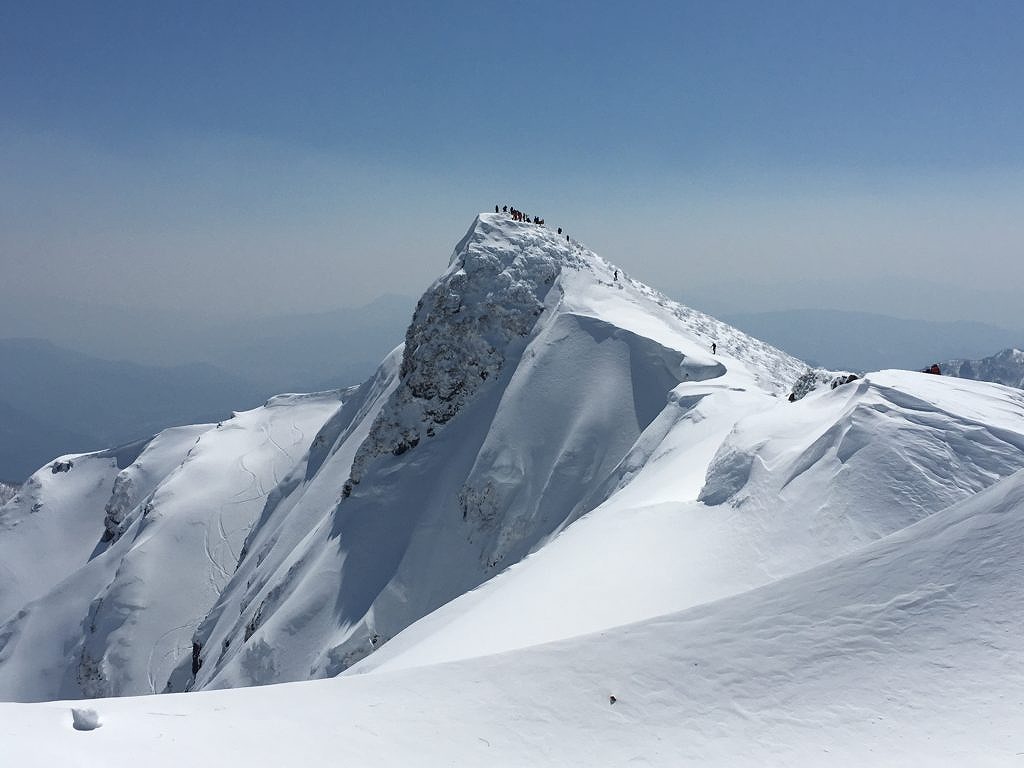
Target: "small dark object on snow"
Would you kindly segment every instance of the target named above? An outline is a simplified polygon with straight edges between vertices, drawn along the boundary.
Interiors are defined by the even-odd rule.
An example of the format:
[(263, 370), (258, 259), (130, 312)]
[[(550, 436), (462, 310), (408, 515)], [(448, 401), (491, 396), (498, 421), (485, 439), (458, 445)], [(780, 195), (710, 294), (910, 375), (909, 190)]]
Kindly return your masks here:
[(617, 282), (618, 282), (618, 277), (619, 273), (617, 269), (615, 270), (614, 271), (614, 281)]
[(55, 461), (52, 466), (51, 469), (52, 474), (55, 474), (65, 472), (69, 472), (73, 467), (73, 462), (69, 460), (70, 461)]
[(557, 234), (561, 235), (562, 233), (562, 228), (560, 227), (558, 228), (557, 229)]
[(854, 374), (850, 374), (845, 376), (840, 376), (832, 380), (831, 385), (831, 389), (835, 389), (839, 386), (858, 380), (858, 376)]
[(717, 354), (717, 344), (716, 342), (712, 342), (711, 346), (711, 350), (713, 354)]
[(614, 695), (610, 695), (609, 697), (609, 701), (610, 705), (614, 705), (616, 703), (617, 699)]
[(941, 375), (941, 369), (937, 363), (933, 363), (929, 368), (923, 369), (922, 372), (936, 375)]
[(495, 205), (495, 212), (496, 214), (499, 213), (499, 209), (498, 205)]

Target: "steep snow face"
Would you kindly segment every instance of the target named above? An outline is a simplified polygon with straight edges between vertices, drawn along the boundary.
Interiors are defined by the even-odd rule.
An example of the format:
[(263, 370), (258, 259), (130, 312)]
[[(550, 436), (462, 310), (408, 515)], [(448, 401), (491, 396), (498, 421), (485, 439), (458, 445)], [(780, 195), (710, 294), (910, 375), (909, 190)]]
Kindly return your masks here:
[(356, 449), (364, 442), (383, 405), (396, 388), (403, 348), (399, 347), (388, 356), (370, 379), (359, 387), (346, 393), (345, 403), (316, 434), (307, 453), (273, 490), (260, 517), (243, 545), (239, 565), (211, 612), (207, 615), (193, 638), (195, 660), (185, 659), (173, 677), (173, 690), (181, 690), (203, 684), (246, 644), (260, 618), (258, 607), (270, 582), (285, 578), (297, 564), (292, 555), (308, 546), (306, 540), (317, 536), (325, 527), (329, 529), (331, 510), (341, 501), (343, 479), (349, 476)]
[[(88, 747), (104, 766), (134, 768), (144, 751), (151, 766), (221, 766), (228, 748), (235, 762), (249, 766), (362, 762), (371, 754), (375, 765), (602, 765), (821, 766), (1014, 765), (1022, 751), (1020, 691), (1024, 688), (1024, 604), (1019, 587), (1024, 580), (1024, 474), (1018, 473), (961, 503), (845, 557), (741, 595), (626, 627), (491, 657), (398, 671), (266, 688), (147, 699), (102, 700), (89, 703), (97, 729), (86, 736), (73, 730), (70, 704), (0, 705), (6, 755), (15, 765), (58, 765), (78, 763)], [(275, 739), (265, 738), (269, 718), (273, 718)]]
[(1011, 347), (989, 357), (976, 360), (950, 360), (940, 366), (944, 374), (961, 378), (998, 383), (1018, 388), (1024, 388), (1024, 352)]
[[(91, 506), (74, 509), (83, 518), (76, 551), (83, 563), (0, 625), (0, 697), (21, 700), (160, 692), (181, 660), (192, 656), (192, 632), (213, 605), (235, 568), (242, 543), (263, 507), (268, 494), (305, 451), (313, 434), (339, 407), (339, 392), (273, 397), (264, 407), (241, 413), (219, 425), (171, 429), (158, 436), (119, 473), (116, 457), (71, 457), (71, 469), (58, 472), (67, 462), (61, 461), (42, 471), (72, 480), (80, 470), (93, 495), (80, 494), (75, 501), (89, 501)], [(54, 542), (52, 548), (58, 550), (67, 542)]]
[(476, 590), (449, 603), (407, 629), (351, 671), (391, 670), (495, 653), (602, 630), (736, 594), (844, 555), (963, 499), (1024, 467), (1024, 394), (1008, 388), (892, 370), (816, 393), (796, 403), (758, 402), (747, 395), (706, 385), (678, 385), (672, 404), (649, 429), (620, 470), (619, 488), (602, 504), (539, 551)]
[(203, 434), (214, 427), (213, 423), (172, 428), (165, 430), (148, 442), (144, 451), (131, 465), (119, 472), (115, 478), (109, 498), (104, 507), (104, 531), (99, 544), (117, 540), (133, 519), (133, 514), (137, 516), (145, 511), (143, 501), (170, 472), (182, 463)]
[[(340, 431), (332, 452), (354, 458), (304, 470), (302, 482), (281, 490), (287, 506), (314, 524), (301, 542), (266, 536), (258, 556), (230, 586), (220, 604), (238, 607), (213, 612), (196, 638), (207, 656), (192, 685), (197, 688), (247, 685), (336, 674), (373, 651), (412, 622), (496, 574), (546, 542), (550, 536), (604, 500), (621, 479), (619, 465), (666, 406), (676, 384), (716, 381), (717, 389), (762, 404), (789, 389), (805, 365), (699, 313), (674, 304), (580, 246), (538, 226), (482, 214), (453, 252), (448, 271), (426, 292), (409, 327), (397, 379), (358, 423)], [(718, 356), (709, 347), (717, 339)]]
[(30, 476), (13, 498), (0, 509), (0, 621), (46, 591), (87, 562), (103, 531), (103, 507), (110, 494), (111, 484), (118, 471), (116, 459), (85, 454), (62, 456)]

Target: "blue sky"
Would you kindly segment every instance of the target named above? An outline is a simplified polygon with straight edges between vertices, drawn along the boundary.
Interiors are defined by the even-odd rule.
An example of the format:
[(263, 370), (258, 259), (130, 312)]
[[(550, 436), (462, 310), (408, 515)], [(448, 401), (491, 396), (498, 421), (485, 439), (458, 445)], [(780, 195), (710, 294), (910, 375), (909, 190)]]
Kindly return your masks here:
[[(443, 268), (448, 250), (478, 211), (506, 199), (557, 222), (643, 279), (699, 306), (699, 286), (764, 285), (782, 279), (838, 281), (867, 272), (906, 280), (925, 272), (936, 282), (994, 291), (1024, 277), (1019, 257), (1024, 240), (1024, 4), (1012, 2), (295, 3), (7, 2), (0, 9), (0, 259), (8, 291), (50, 302), (83, 292), (109, 301), (236, 312), (273, 312), (351, 304), (388, 290), (415, 295)], [(786, 303), (811, 305), (814, 296), (785, 298)]]

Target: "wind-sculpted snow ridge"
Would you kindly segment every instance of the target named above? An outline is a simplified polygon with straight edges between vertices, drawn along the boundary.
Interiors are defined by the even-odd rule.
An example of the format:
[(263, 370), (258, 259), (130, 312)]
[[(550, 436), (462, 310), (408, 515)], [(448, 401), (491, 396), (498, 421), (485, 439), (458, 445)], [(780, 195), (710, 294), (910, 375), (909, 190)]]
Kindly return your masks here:
[[(219, 768), (228, 752), (233, 762), (255, 768), (288, 764), (364, 764), (369, 754), (376, 766), (494, 765), (815, 766), (1016, 765), (1024, 748), (1020, 692), (1024, 687), (1024, 598), (1019, 587), (1024, 580), (1024, 473), (1018, 473), (956, 505), (844, 557), (740, 595), (635, 624), (499, 655), (403, 670), (265, 688), (146, 699), (90, 701), (91, 720), (102, 727), (86, 735), (73, 730), (71, 704), (0, 705), (6, 758), (15, 766), (51, 766), (94, 761), (109, 768), (135, 768), (142, 753), (153, 768), (188, 766)], [(266, 738), (268, 717), (273, 720), (274, 739)]]
[(506, 651), (602, 630), (737, 594), (839, 557), (942, 510), (1024, 467), (1024, 394), (1004, 387), (942, 379), (924, 374), (889, 371), (815, 393), (796, 403), (758, 402), (744, 393), (723, 393), (705, 385), (679, 385), (672, 405), (648, 431), (618, 471), (628, 480), (583, 519), (522, 562), (422, 619), (353, 669), (352, 673), (393, 670)]
[[(271, 490), (307, 449), (310, 437), (339, 406), (339, 392), (274, 397), (265, 405), (218, 424), (168, 429), (149, 441), (122, 450), (61, 458), (36, 473), (15, 501), (3, 508), (3, 521), (12, 527), (0, 537), (6, 567), (18, 569), (16, 613), (4, 615), (0, 628), (0, 697), (21, 700), (149, 693), (163, 691), (180, 660), (192, 658), (191, 635), (236, 568), (240, 547)], [(39, 562), (50, 564), (53, 574), (40, 574)]]

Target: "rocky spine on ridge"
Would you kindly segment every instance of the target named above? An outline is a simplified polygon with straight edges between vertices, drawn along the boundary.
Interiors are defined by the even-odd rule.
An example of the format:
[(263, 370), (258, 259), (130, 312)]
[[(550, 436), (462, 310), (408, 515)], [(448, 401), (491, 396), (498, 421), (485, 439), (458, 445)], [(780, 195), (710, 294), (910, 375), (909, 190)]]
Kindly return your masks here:
[(486, 213), (478, 217), (453, 254), (449, 270), (422, 295), (407, 331), (398, 387), (377, 417), (368, 436), (357, 451), (345, 492), (348, 496), (372, 459), (385, 454), (401, 455), (450, 421), (502, 367), (513, 346), (523, 344), (543, 310), (545, 298), (564, 265), (582, 266), (582, 259), (536, 224), (501, 222), (502, 227), (516, 226), (518, 238), (510, 242)]

